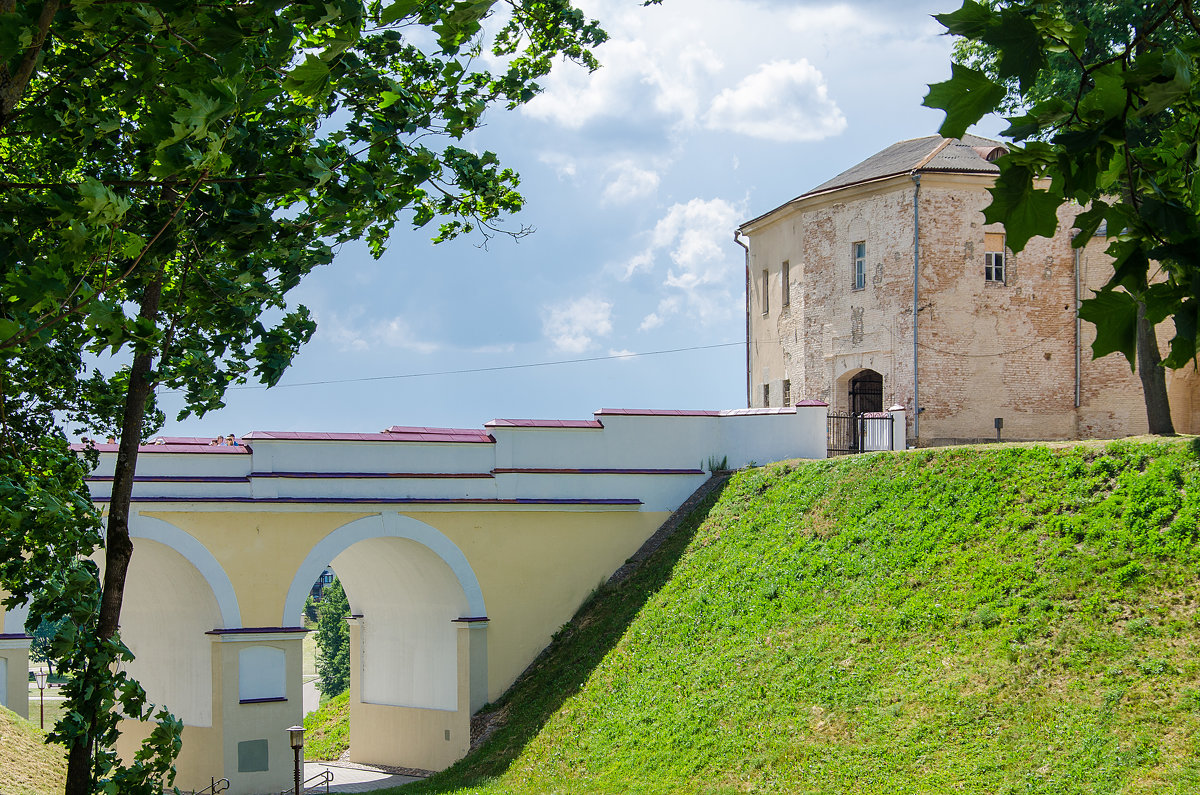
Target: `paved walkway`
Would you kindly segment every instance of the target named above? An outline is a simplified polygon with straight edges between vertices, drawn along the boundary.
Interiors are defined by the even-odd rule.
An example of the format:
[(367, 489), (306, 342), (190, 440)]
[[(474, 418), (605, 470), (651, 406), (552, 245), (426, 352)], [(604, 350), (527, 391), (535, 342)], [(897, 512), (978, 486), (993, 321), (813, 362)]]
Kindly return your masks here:
[(320, 694), (317, 688), (317, 677), (314, 675), (305, 675), (302, 687), (302, 698), (303, 708), (305, 715), (315, 710), (319, 705)]
[[(393, 774), (381, 771), (364, 770), (339, 766), (335, 763), (305, 762), (304, 771), (305, 781), (317, 775), (323, 770), (331, 771), (334, 776), (328, 791), (332, 793), (360, 793), (397, 786), (421, 780), (415, 777)], [(317, 791), (324, 792), (323, 788)]]

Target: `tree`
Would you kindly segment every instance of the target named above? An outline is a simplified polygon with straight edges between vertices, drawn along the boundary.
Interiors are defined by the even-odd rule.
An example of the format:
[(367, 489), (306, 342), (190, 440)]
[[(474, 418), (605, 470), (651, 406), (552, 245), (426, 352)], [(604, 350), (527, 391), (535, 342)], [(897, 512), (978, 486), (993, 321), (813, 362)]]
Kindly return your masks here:
[(317, 611), (316, 664), (318, 679), (317, 687), (325, 697), (330, 698), (344, 692), (349, 686), (350, 666), (349, 628), (345, 619), (350, 616), (350, 606), (340, 581), (335, 577), (332, 583), (326, 586), (322, 599)]
[[(502, 217), (521, 208), (518, 177), (493, 155), (460, 146), (490, 107), (514, 107), (536, 96), (539, 80), (560, 57), (596, 68), (591, 50), (605, 35), (567, 0), (344, 0), (316, 4), (284, 0), (140, 3), (0, 0), (0, 334), (2, 457), (0, 463), (1, 584), (15, 604), (30, 598), (34, 620), (72, 617), (53, 648), (60, 671), (70, 674), (68, 715), (51, 736), (68, 747), (68, 794), (115, 787), (124, 792), (152, 792), (169, 769), (179, 725), (163, 710), (153, 714), (163, 730), (130, 767), (120, 767), (109, 750), (117, 733), (116, 696), (125, 715), (149, 717), (144, 693), (115, 667), (130, 655), (117, 634), (124, 582), (133, 548), (128, 529), (133, 473), (157, 388), (183, 389), (187, 415), (220, 407), (227, 387), (252, 378), (273, 385), (316, 327), (303, 306), (289, 306), (286, 295), (313, 268), (329, 262), (338, 244), (363, 238), (377, 257), (401, 217), (420, 227), (440, 218), (435, 241), (474, 231), (492, 235)], [(104, 537), (104, 579), (84, 558), (101, 543), (100, 518), (85, 496), (82, 465), (67, 448), (60, 418), (66, 416), (84, 429), (118, 428), (120, 439)], [(128, 369), (104, 377), (90, 367), (79, 351), (125, 357)]]
[(66, 619), (44, 620), (40, 622), (31, 634), (30, 655), (30, 661), (48, 664), (50, 676), (54, 674), (53, 662), (54, 658), (51, 652), (51, 646), (54, 639), (66, 624)]
[[(1102, 290), (1082, 303), (1080, 316), (1097, 326), (1094, 356), (1122, 352), (1142, 378), (1151, 433), (1173, 433), (1162, 368), (1179, 368), (1196, 361), (1200, 320), (1196, 293), (1200, 282), (1200, 160), (1196, 159), (1200, 130), (1200, 19), (1189, 0), (1088, 5), (1077, 0), (999, 0), (985, 4), (966, 0), (960, 10), (936, 17), (952, 34), (963, 37), (976, 67), (953, 64), (951, 80), (931, 86), (924, 104), (947, 111), (941, 134), (956, 137), (989, 112), (1004, 108), (1014, 113), (1004, 134), (1019, 143), (999, 162), (1000, 170), (984, 219), (1005, 224), (1010, 248), (1019, 252), (1032, 236), (1054, 234), (1057, 208), (1071, 200), (1089, 207), (1076, 218), (1074, 245), (1081, 248), (1104, 223), (1110, 231), (1114, 273)], [(1154, 326), (1171, 317), (1176, 328), (1167, 359), (1160, 361)]]

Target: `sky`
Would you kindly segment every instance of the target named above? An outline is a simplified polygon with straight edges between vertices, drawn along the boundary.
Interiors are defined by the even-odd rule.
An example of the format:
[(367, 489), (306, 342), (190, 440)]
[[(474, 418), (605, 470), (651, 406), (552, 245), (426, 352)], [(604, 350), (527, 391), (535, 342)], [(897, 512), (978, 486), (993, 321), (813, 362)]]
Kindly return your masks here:
[(566, 63), (544, 80), (545, 92), (519, 111), (494, 110), (465, 146), (494, 151), (521, 174), (525, 209), (504, 225), (536, 230), (518, 241), (502, 234), (486, 242), (471, 236), (433, 246), (434, 228), (397, 227), (385, 256), (374, 261), (362, 245), (348, 245), (291, 294), (315, 315), (319, 329), (276, 388), (233, 387), (222, 410), (177, 422), (178, 395), (159, 396), (168, 419), (163, 435), (200, 436), (267, 430), (371, 432), (395, 425), (473, 428), (495, 418), (587, 419), (599, 408), (724, 409), (745, 407), (744, 252), (734, 241), (735, 227), (788, 201), (896, 141), (936, 133), (943, 113), (920, 107), (928, 85), (948, 78), (952, 42), (930, 15), (955, 10), (958, 0), (665, 0), (661, 6), (642, 7), (639, 0), (579, 0), (583, 11), (600, 21), (611, 38), (596, 51), (603, 68), (593, 73)]

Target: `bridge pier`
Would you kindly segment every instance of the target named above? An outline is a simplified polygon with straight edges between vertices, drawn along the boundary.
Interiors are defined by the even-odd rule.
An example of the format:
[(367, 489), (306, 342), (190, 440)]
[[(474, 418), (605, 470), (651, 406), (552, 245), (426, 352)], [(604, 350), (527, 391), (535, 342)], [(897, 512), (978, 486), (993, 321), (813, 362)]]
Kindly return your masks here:
[(350, 759), (355, 762), (432, 770), (442, 770), (466, 754), (470, 746), (470, 718), (487, 700), (487, 620), (476, 618), (460, 619), (454, 622), (456, 635), (453, 659), (438, 661), (453, 671), (456, 677), (456, 704), (451, 708), (422, 707), (393, 704), (373, 703), (363, 698), (364, 636), (364, 617), (357, 616), (350, 619)]

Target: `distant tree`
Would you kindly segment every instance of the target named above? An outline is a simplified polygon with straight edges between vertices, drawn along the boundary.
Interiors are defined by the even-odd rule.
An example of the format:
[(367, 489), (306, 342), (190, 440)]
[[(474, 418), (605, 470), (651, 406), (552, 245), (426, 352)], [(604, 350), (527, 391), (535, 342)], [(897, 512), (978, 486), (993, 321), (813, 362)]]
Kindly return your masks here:
[[(1108, 227), (1115, 272), (1104, 287), (1081, 305), (1080, 317), (1097, 325), (1094, 356), (1123, 353), (1142, 378), (1151, 433), (1173, 433), (1163, 369), (1194, 365), (1200, 346), (1200, 48), (1200, 12), (1191, 0), (1084, 2), (1077, 0), (965, 0), (960, 10), (935, 17), (951, 32), (964, 40), (950, 80), (931, 86), (924, 104), (947, 111), (941, 134), (956, 138), (986, 114), (999, 110), (1013, 114), (1003, 135), (1017, 142), (999, 164), (1000, 170), (984, 219), (1005, 224), (1009, 248), (1018, 253), (1031, 237), (1054, 234), (1058, 208), (1071, 200), (1089, 208), (1076, 218), (1074, 246), (1083, 247), (1102, 224)], [(1176, 329), (1165, 361), (1160, 359), (1154, 327), (1170, 317)]]
[(55, 620), (42, 620), (34, 630), (30, 633), (32, 638), (30, 646), (30, 661), (47, 665), (50, 674), (54, 675), (54, 658), (51, 648), (51, 643), (68, 621), (65, 617)]
[(319, 604), (311, 594), (306, 598), (303, 611), (304, 615), (307, 620), (315, 623), (317, 621)]
[(349, 604), (340, 581), (335, 577), (332, 583), (325, 587), (323, 597), (317, 612), (316, 663), (318, 678), (317, 687), (324, 696), (331, 697), (338, 695), (348, 689), (350, 673), (349, 658), (349, 626), (345, 620), (350, 614)]

